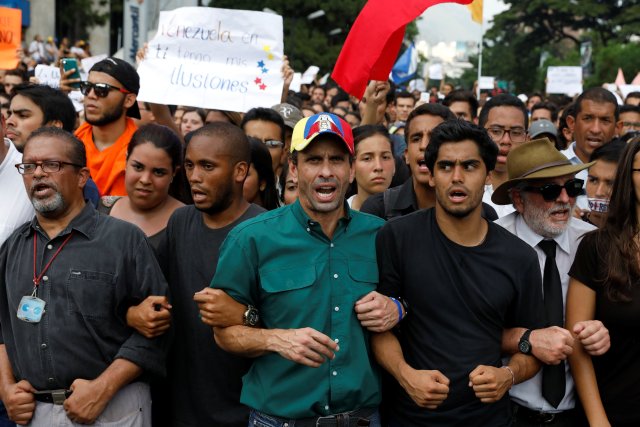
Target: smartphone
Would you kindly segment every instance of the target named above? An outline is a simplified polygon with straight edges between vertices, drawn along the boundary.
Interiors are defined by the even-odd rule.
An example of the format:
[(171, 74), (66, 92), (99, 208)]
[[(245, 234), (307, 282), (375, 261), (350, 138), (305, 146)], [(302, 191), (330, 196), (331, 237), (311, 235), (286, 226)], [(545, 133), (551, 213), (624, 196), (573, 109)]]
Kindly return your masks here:
[[(65, 72), (75, 68), (75, 72), (68, 77), (71, 79), (81, 79), (78, 66), (78, 62), (76, 58), (62, 58), (61, 61), (63, 69)], [(79, 81), (76, 83), (70, 84), (70, 86), (79, 89), (80, 87)]]

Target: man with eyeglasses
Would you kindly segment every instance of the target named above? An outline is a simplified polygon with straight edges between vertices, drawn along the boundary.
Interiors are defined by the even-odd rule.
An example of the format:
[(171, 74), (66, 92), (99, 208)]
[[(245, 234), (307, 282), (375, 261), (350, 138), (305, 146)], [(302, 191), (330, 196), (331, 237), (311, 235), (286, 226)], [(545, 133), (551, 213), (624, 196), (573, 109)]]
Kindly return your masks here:
[(621, 125), (618, 132), (618, 136), (623, 136), (629, 132), (640, 131), (640, 106), (628, 105), (624, 105), (620, 107), (619, 118)]
[(507, 156), (511, 150), (527, 141), (528, 112), (523, 102), (513, 95), (501, 94), (489, 99), (482, 109), (479, 118), (479, 125), (486, 129), (492, 140), (498, 145), (499, 151), (495, 168), (490, 174), (490, 183), (485, 186), (483, 201), (495, 209), (500, 218), (514, 211), (511, 206), (500, 206), (492, 203), (492, 193), (498, 186), (507, 180)]
[(503, 336), (503, 350), (509, 354), (532, 354), (544, 364), (542, 371), (529, 380), (513, 387), (510, 392), (514, 410), (514, 423), (515, 427), (544, 425), (567, 426), (577, 426), (583, 416), (575, 407), (574, 383), (565, 359), (572, 352), (575, 337), (590, 355), (596, 356), (608, 351), (610, 343), (608, 331), (600, 321), (581, 322), (571, 331), (564, 329), (564, 305), (569, 282), (568, 272), (574, 259), (579, 242), (583, 235), (595, 227), (572, 216), (577, 197), (583, 193), (583, 182), (575, 177), (576, 173), (589, 167), (594, 163), (574, 165), (556, 149), (548, 139), (544, 138), (531, 141), (512, 150), (508, 156), (508, 180), (496, 188), (492, 196), (493, 202), (499, 205), (512, 204), (516, 211), (495, 221), (500, 225), (533, 247), (537, 255), (543, 279), (543, 291), (547, 328), (533, 330), (521, 328), (507, 329)]
[(262, 141), (269, 150), (272, 160), (272, 167), (275, 177), (279, 177), (283, 166), (287, 159), (287, 153), (285, 150), (285, 123), (281, 116), (273, 109), (260, 107), (251, 109), (245, 114), (241, 123), (241, 127), (247, 136), (253, 137)]
[(70, 133), (56, 127), (46, 127), (34, 131), (26, 142), (22, 163), (15, 165), (35, 211), (35, 217), (16, 230), (0, 249), (0, 394), (12, 421), (37, 427), (85, 424), (150, 427), (151, 400), (148, 387), (141, 375), (162, 375), (165, 370), (166, 337), (147, 339), (128, 326), (125, 318), (127, 309), (150, 295), (167, 295), (167, 285), (153, 252), (143, 233), (135, 226), (100, 214), (85, 201), (82, 190), (89, 177), (84, 145)]
[(75, 135), (85, 144), (89, 168), (91, 176), (96, 183), (101, 195), (126, 196), (124, 176), (127, 146), (136, 128), (133, 119), (141, 118), (136, 98), (140, 87), (139, 77), (135, 69), (125, 61), (117, 58), (110, 57), (96, 63), (89, 72), (87, 82), (67, 78), (76, 70), (69, 70), (62, 75), (61, 86), (63, 90), (73, 90), (72, 84), (78, 83), (84, 99), (85, 122), (76, 130)]

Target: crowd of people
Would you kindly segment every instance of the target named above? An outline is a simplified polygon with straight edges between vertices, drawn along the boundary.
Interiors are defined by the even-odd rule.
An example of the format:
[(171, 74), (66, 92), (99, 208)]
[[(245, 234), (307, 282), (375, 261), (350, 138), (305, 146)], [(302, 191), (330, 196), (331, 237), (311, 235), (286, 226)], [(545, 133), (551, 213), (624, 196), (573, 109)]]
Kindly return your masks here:
[[(403, 90), (388, 81), (371, 81), (362, 100), (349, 95), (333, 83), (303, 85), (300, 92), (288, 90), (294, 72), (284, 60), (282, 103), (242, 112), (153, 104), (137, 100), (141, 81), (133, 65), (111, 56), (94, 64), (84, 80), (73, 78), (74, 70), (61, 71), (60, 90), (28, 81), (32, 63), (54, 63), (74, 52), (68, 44), (56, 49), (36, 35), (20, 68), (3, 72), (0, 159), (0, 396), (7, 411), (0, 425), (201, 426), (640, 426), (640, 343), (634, 325), (640, 318), (640, 93), (629, 93), (622, 106), (607, 88), (589, 88), (574, 99), (533, 93), (526, 100), (504, 92), (476, 98), (475, 93), (446, 84), (426, 97)], [(67, 94), (76, 89), (85, 97), (79, 112)]]

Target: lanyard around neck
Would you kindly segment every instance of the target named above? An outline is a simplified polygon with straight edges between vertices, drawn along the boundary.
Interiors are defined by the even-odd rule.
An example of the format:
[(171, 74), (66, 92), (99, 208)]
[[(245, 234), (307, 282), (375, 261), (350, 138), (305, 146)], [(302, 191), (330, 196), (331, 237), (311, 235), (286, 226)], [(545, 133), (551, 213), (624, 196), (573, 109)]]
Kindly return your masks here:
[(37, 234), (38, 233), (34, 232), (33, 246), (34, 250), (33, 265), (33, 282), (36, 288), (37, 288), (44, 275), (51, 265), (52, 263), (73, 235), (73, 230), (69, 235), (64, 241), (44, 268), (40, 275), (37, 275), (36, 269), (37, 247)]

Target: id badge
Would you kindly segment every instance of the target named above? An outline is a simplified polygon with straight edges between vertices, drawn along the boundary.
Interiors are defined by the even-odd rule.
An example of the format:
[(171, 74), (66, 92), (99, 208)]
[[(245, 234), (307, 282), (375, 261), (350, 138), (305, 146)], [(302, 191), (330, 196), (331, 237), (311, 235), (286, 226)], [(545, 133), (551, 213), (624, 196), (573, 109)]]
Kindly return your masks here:
[(23, 296), (21, 300), (17, 311), (17, 315), (18, 319), (22, 320), (29, 323), (36, 323), (40, 322), (43, 315), (45, 311), (45, 301), (35, 296)]

